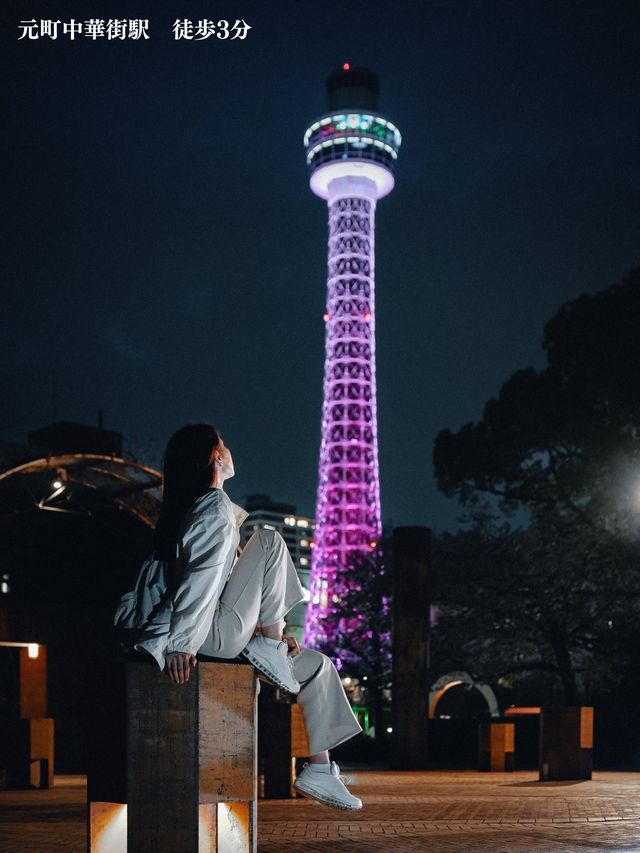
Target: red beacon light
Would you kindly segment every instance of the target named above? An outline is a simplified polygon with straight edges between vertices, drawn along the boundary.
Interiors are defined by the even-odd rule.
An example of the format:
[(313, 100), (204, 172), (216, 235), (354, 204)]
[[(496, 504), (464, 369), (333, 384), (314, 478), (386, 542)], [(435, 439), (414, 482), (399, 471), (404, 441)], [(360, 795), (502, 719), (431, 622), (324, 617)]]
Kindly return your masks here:
[(350, 70), (350, 64), (347, 62), (345, 62), (342, 67), (343, 71), (345, 71), (345, 72)]

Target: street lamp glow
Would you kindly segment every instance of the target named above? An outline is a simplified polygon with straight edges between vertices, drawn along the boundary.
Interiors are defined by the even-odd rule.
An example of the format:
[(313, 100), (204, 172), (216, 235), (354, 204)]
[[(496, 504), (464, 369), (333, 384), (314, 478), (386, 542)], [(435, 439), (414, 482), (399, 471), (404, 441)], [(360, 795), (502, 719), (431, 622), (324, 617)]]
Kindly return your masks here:
[(39, 644), (35, 643), (12, 641), (0, 641), (0, 647), (27, 648), (27, 657), (34, 659), (39, 658)]

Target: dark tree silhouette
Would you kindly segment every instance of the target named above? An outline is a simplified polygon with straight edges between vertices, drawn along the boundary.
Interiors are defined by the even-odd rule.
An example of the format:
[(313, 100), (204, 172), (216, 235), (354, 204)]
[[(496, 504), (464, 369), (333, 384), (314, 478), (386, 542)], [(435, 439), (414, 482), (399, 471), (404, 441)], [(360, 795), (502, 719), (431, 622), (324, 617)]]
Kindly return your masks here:
[(637, 544), (549, 512), (538, 516), (527, 529), (516, 531), (503, 529), (493, 535), (479, 529), (437, 538), (434, 547), (434, 591), (440, 617), (432, 632), (432, 658), (445, 668), (469, 670), (496, 684), (522, 684), (544, 674), (550, 697), (558, 684), (565, 703), (571, 705), (620, 688), (638, 652), (637, 637), (640, 631), (640, 549)]
[(640, 505), (640, 369), (640, 268), (633, 270), (621, 283), (566, 304), (545, 326), (543, 346), (549, 363), (543, 370), (525, 369), (517, 372), (505, 382), (497, 398), (487, 402), (481, 422), (464, 425), (456, 434), (445, 428), (436, 437), (433, 459), (438, 486), (443, 492), (470, 506), (481, 496), (497, 496), (504, 511), (526, 508), (530, 512), (551, 508), (609, 528), (635, 523)]
[[(507, 679), (519, 673), (552, 672), (559, 680), (566, 703), (572, 704), (620, 685), (634, 665), (640, 621), (640, 392), (640, 269), (635, 269), (619, 284), (568, 303), (545, 325), (546, 368), (520, 370), (505, 382), (497, 398), (487, 402), (482, 419), (453, 433), (446, 428), (436, 436), (434, 462), (439, 488), (470, 509), (474, 530), (441, 539), (436, 545), (436, 589), (442, 617), (434, 633), (434, 649), (488, 678)], [(499, 524), (496, 507), (504, 514)]]

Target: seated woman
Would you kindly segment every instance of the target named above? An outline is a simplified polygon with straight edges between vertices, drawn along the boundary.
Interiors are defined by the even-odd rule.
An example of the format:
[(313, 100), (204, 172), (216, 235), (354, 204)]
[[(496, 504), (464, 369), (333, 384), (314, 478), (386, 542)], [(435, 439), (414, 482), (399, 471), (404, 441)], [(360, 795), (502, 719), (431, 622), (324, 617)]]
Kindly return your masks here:
[[(300, 793), (332, 807), (352, 810), (362, 808), (362, 801), (349, 792), (340, 776), (338, 765), (328, 757), (330, 749), (363, 731), (352, 711), (332, 661), (317, 650), (299, 647), (294, 637), (283, 637), (284, 615), (304, 599), (303, 590), (283, 538), (275, 530), (263, 529), (255, 531), (238, 557), (239, 527), (248, 513), (231, 502), (222, 485), (235, 474), (231, 453), (214, 427), (206, 423), (183, 426), (169, 439), (163, 462), (163, 504), (154, 536), (154, 556), (172, 569), (160, 604), (141, 627), (133, 648), (150, 654), (174, 682), (184, 684), (197, 664), (196, 654), (224, 658), (246, 657), (266, 679), (299, 697), (311, 753), (294, 786)], [(124, 622), (127, 614), (120, 612), (115, 619)]]

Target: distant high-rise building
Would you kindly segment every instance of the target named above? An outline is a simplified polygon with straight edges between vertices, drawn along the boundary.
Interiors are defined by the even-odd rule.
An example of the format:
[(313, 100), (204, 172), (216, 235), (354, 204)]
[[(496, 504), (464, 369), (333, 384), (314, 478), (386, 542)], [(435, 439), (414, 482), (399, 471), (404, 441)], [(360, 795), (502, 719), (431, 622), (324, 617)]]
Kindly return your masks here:
[[(312, 518), (297, 514), (295, 505), (272, 501), (269, 495), (254, 494), (247, 497), (244, 507), (248, 514), (240, 529), (240, 544), (242, 548), (254, 532), (261, 528), (273, 529), (281, 534), (289, 550), (301, 583), (308, 593), (309, 587), (309, 576), (311, 564), (312, 547), (315, 524)], [(298, 605), (285, 617), (287, 632), (300, 640), (302, 636), (306, 602)]]
[(399, 129), (378, 110), (379, 81), (375, 73), (346, 64), (328, 78), (328, 111), (311, 124), (304, 137), (311, 190), (327, 202), (329, 225), (324, 384), (324, 393), (316, 515), (317, 526), (311, 578), (311, 600), (307, 608), (304, 638), (305, 646), (321, 648), (332, 641), (340, 623), (348, 632), (352, 618), (340, 609), (347, 573), (356, 561), (376, 555), (382, 537), (378, 461), (375, 364), (374, 219), (377, 201), (393, 190), (395, 165), (401, 141)]

